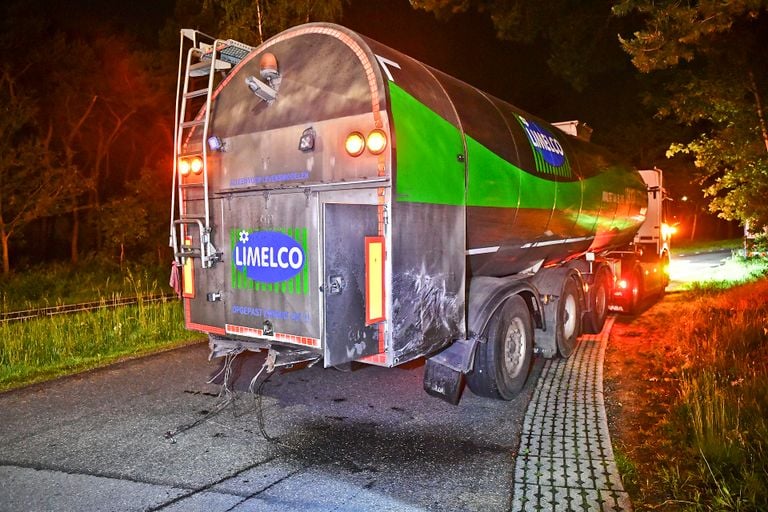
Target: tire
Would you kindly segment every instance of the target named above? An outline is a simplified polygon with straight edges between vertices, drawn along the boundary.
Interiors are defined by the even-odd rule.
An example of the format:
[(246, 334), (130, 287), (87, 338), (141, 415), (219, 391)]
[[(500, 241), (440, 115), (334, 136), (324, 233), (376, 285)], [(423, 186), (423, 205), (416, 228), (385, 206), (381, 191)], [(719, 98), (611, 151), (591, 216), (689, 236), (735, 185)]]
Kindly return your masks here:
[(638, 313), (643, 293), (643, 276), (641, 267), (636, 267), (632, 273), (631, 284), (631, 294), (627, 304), (627, 313), (634, 315)]
[(593, 334), (597, 334), (601, 332), (608, 314), (608, 306), (611, 295), (611, 281), (610, 272), (603, 267), (597, 274), (594, 281), (591, 286), (589, 294), (590, 310), (589, 314), (585, 316), (585, 320), (583, 328), (585, 333)]
[(486, 342), (478, 344), (475, 356), (473, 371), (466, 376), (468, 386), (475, 395), (506, 400), (511, 400), (520, 392), (526, 383), (531, 366), (533, 350), (533, 331), (531, 315), (524, 300), (518, 296), (513, 296), (504, 302), (491, 319)]
[(578, 283), (572, 278), (567, 278), (564, 283), (557, 306), (556, 341), (559, 355), (564, 358), (568, 358), (574, 351), (581, 329), (581, 298)]
[(663, 274), (663, 278), (662, 289), (661, 294), (663, 295), (667, 286), (669, 285), (670, 281), (670, 272), (669, 274), (670, 266), (670, 261), (669, 254), (665, 252), (662, 258), (661, 266)]

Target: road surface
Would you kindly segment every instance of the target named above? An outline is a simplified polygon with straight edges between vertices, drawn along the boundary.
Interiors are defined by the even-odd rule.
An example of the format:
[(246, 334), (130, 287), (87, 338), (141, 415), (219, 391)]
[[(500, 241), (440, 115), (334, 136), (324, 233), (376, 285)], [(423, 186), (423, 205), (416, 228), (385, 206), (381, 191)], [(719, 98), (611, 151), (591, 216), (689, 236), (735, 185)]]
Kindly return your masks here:
[(688, 283), (695, 281), (702, 281), (714, 278), (716, 277), (727, 260), (732, 257), (732, 251), (728, 249), (709, 252), (693, 253), (687, 253), (682, 250), (680, 254), (673, 252), (670, 264), (670, 285), (666, 291), (675, 291), (680, 289)]
[[(514, 464), (523, 415), (542, 363), (538, 362), (526, 390), (513, 402), (479, 399), (467, 391), (457, 407), (430, 397), (421, 390), (423, 365), (391, 369), (364, 367), (350, 373), (314, 368), (273, 375), (263, 388), (263, 430), (273, 441), (267, 440), (259, 427), (258, 400), (245, 392), (218, 414), (210, 415), (223, 400), (216, 395), (221, 388), (204, 382), (220, 368), (217, 362), (207, 362), (207, 346), (200, 344), (0, 395), (0, 510), (106, 511), (111, 510), (237, 511), (252, 510), (392, 510), (509, 510), (512, 498)], [(256, 355), (235, 365), (235, 387), (243, 391), (262, 360)], [(198, 424), (169, 438), (166, 433), (200, 420)]]

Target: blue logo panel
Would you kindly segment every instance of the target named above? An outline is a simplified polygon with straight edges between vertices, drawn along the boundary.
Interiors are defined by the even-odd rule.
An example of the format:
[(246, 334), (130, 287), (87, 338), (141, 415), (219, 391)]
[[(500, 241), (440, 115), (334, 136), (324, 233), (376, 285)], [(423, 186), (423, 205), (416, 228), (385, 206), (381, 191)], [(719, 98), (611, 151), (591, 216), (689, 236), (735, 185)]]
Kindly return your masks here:
[(238, 271), (245, 271), (247, 277), (255, 281), (266, 283), (278, 283), (290, 280), (297, 276), (304, 268), (306, 257), (304, 249), (298, 241), (283, 233), (274, 231), (258, 231), (250, 232), (243, 230), (239, 234), (233, 253), (235, 266)]

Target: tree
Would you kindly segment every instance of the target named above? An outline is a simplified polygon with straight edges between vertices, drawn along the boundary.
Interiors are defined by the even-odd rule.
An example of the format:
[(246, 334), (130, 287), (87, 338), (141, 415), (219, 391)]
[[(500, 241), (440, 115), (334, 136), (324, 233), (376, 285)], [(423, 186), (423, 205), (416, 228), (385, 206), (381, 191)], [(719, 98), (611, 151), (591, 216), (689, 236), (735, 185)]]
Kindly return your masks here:
[(621, 20), (611, 16), (611, 1), (576, 2), (569, 0), (549, 0), (545, 2), (532, 2), (524, 0), (409, 0), (412, 7), (434, 13), (440, 20), (472, 9), (489, 15), (500, 39), (546, 47), (547, 63), (551, 71), (564, 79), (578, 91), (582, 91), (602, 75), (620, 73), (626, 68), (625, 57), (621, 55), (620, 47), (615, 44), (615, 33), (620, 30)]
[[(270, 37), (292, 26), (313, 21), (335, 21), (341, 18), (344, 4), (350, 0), (176, 0), (174, 21), (186, 27), (193, 27), (217, 37), (228, 38), (252, 44), (260, 44)], [(169, 42), (175, 38), (179, 27), (165, 26), (163, 38)], [(174, 32), (173, 38), (168, 34)]]
[[(10, 274), (10, 239), (19, 231), (28, 224), (38, 219), (51, 215), (57, 199), (63, 190), (60, 181), (64, 173), (60, 167), (46, 165), (47, 152), (43, 141), (39, 138), (35, 124), (36, 106), (30, 97), (23, 93), (17, 86), (18, 77), (13, 75), (6, 65), (0, 71), (0, 104), (2, 108), (0, 119), (0, 243), (2, 247), (2, 271), (4, 275)], [(43, 169), (48, 172), (39, 172)]]
[(663, 77), (666, 86), (654, 95), (659, 117), (667, 117), (696, 130), (697, 135), (689, 140), (671, 144), (668, 156), (680, 153), (692, 156), (699, 171), (698, 179), (705, 195), (710, 198), (709, 209), (725, 219), (746, 222), (758, 228), (768, 225), (768, 133), (765, 100), (768, 89), (768, 58), (764, 49), (768, 38), (768, 2), (761, 0), (735, 0), (728, 2), (703, 1), (694, 3), (682, 3), (677, 1), (625, 0), (613, 7), (619, 17), (639, 12), (643, 20), (643, 29), (620, 41), (637, 69), (644, 73), (653, 73)]

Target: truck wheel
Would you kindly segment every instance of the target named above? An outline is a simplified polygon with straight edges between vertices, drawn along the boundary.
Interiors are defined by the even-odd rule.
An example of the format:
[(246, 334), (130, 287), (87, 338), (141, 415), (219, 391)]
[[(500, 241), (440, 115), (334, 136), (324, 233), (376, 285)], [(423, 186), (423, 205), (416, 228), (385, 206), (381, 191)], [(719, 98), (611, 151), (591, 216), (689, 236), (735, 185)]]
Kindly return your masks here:
[(510, 400), (516, 396), (524, 386), (530, 370), (533, 350), (533, 332), (531, 316), (525, 301), (519, 295), (508, 299), (494, 315), (489, 325), (487, 342), (478, 344), (476, 352), (473, 371), (466, 375), (468, 386), (473, 393), (480, 396)]
[(642, 269), (638, 267), (633, 271), (631, 279), (631, 293), (628, 301), (627, 312), (630, 314), (637, 314), (643, 293), (643, 278)]
[(669, 254), (665, 252), (662, 258), (661, 265), (663, 276), (663, 281), (662, 285), (663, 287), (661, 293), (664, 294), (666, 288), (670, 282), (670, 261)]
[(557, 310), (556, 339), (559, 355), (564, 358), (568, 358), (574, 351), (581, 328), (580, 318), (581, 319), (580, 297), (578, 284), (573, 278), (569, 278), (564, 281), (562, 292), (558, 301)]
[(590, 304), (590, 313), (585, 317), (584, 332), (591, 334), (597, 334), (601, 332), (608, 314), (608, 304), (611, 292), (611, 282), (610, 273), (604, 268), (599, 270), (590, 288), (589, 298)]

